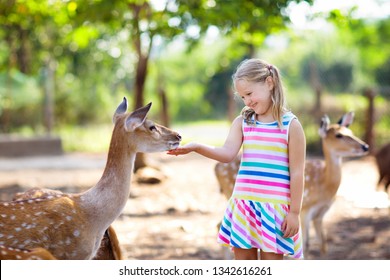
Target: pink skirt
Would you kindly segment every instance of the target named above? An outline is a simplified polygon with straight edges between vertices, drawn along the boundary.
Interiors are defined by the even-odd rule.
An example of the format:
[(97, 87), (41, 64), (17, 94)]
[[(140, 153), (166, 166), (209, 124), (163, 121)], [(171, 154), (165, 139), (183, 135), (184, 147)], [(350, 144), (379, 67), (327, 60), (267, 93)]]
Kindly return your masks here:
[(277, 204), (253, 201), (234, 198), (230, 198), (221, 225), (218, 236), (218, 243), (228, 246), (247, 249), (254, 248), (258, 248), (265, 252), (270, 252), (287, 255), (299, 259), (303, 259), (303, 250), (302, 245), (301, 230), (294, 236), (290, 238), (284, 238), (281, 228), (283, 222), (289, 210), (288, 204)]

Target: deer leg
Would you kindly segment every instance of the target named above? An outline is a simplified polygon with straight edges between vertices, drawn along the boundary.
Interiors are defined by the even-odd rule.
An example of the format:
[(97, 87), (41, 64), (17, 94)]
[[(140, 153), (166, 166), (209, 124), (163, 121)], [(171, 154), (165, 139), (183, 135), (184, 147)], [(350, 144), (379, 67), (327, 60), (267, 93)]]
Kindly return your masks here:
[(310, 223), (312, 218), (311, 216), (311, 212), (307, 213), (302, 213), (303, 218), (302, 220), (303, 222), (301, 226), (302, 228), (302, 234), (304, 255), (306, 255), (309, 251), (309, 235)]
[(390, 184), (390, 178), (387, 178), (384, 188), (385, 192), (389, 192), (388, 191)]
[(386, 176), (383, 174), (379, 174), (379, 178), (377, 184), (378, 186), (384, 178)]
[(318, 236), (320, 243), (321, 254), (326, 254), (327, 250), (327, 246), (326, 237), (323, 227), (323, 218), (324, 214), (322, 214), (314, 219), (313, 218), (313, 223), (316, 233), (317, 237)]

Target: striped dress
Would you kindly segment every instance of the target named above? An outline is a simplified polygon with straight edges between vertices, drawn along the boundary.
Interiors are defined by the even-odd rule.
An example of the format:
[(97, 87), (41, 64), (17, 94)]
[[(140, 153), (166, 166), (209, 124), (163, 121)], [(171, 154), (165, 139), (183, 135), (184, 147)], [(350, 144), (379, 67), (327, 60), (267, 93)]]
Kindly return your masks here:
[(289, 112), (283, 115), (283, 130), (279, 129), (277, 122), (269, 123), (262, 123), (257, 121), (253, 124), (248, 124), (244, 119), (243, 124), (243, 153), (232, 196), (228, 203), (218, 236), (218, 242), (224, 245), (241, 248), (258, 248), (265, 252), (272, 252), (280, 254), (289, 255), (294, 258), (303, 259), (301, 231), (292, 238), (284, 238), (281, 229), (282, 223), (289, 210), (290, 200), (290, 183), (288, 153), (288, 133), (291, 122), (296, 116)]

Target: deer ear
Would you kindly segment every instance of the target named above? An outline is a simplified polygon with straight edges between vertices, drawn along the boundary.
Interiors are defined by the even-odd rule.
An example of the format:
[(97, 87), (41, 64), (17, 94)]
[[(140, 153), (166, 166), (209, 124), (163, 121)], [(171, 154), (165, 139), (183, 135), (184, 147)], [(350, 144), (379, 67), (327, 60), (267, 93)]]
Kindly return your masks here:
[(116, 121), (120, 115), (124, 114), (127, 110), (127, 101), (126, 97), (124, 97), (122, 102), (121, 103), (117, 108), (115, 112), (112, 120), (115, 125), (115, 123)]
[(327, 115), (325, 115), (321, 118), (321, 122), (320, 127), (318, 131), (319, 134), (321, 138), (325, 138), (326, 137), (326, 133), (328, 129), (328, 127), (330, 123), (330, 121)]
[(339, 121), (338, 124), (342, 126), (348, 127), (351, 123), (352, 124), (354, 117), (354, 112), (350, 112), (346, 113)]
[(134, 130), (143, 124), (149, 111), (151, 107), (152, 103), (150, 102), (149, 104), (136, 110), (129, 115), (126, 119), (125, 124), (126, 130), (130, 132), (134, 131)]

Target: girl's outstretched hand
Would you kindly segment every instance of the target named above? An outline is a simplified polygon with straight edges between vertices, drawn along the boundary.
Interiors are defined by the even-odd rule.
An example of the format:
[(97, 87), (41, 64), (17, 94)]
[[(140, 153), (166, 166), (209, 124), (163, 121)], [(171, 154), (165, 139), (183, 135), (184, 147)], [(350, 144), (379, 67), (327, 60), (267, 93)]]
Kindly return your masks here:
[(197, 144), (195, 143), (189, 143), (185, 145), (184, 145), (172, 150), (170, 150), (166, 153), (169, 155), (175, 155), (175, 156), (187, 154), (191, 152), (195, 151), (196, 147), (197, 149)]

